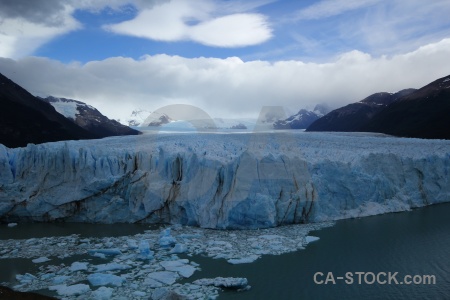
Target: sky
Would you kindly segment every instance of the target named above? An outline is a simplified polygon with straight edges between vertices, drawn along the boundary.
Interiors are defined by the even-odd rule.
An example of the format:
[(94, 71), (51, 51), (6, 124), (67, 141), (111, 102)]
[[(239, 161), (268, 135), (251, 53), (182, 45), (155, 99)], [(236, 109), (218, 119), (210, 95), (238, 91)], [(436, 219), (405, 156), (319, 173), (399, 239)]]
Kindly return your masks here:
[(303, 108), (312, 109), (317, 103), (325, 103), (336, 108), (362, 99), (376, 92), (393, 92), (406, 88), (419, 88), (436, 79), (450, 74), (450, 0), (324, 0), (318, 1), (230, 0), (0, 0), (0, 72), (35, 95), (71, 98), (93, 105), (110, 118), (125, 120), (136, 108), (154, 111), (167, 105), (188, 104), (198, 107), (214, 117), (256, 117), (264, 106), (281, 105), (289, 114)]

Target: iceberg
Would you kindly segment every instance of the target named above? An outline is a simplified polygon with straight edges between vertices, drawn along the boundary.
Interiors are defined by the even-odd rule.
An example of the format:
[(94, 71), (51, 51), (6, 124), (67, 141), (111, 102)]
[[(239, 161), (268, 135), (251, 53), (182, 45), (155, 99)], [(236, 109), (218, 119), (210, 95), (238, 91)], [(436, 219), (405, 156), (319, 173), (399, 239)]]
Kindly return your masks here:
[(115, 248), (110, 248), (112, 249), (94, 249), (88, 250), (88, 253), (95, 256), (96, 254), (100, 254), (104, 256), (113, 256), (122, 254), (122, 253), (119, 249)]
[(149, 242), (146, 240), (141, 240), (139, 244), (139, 252), (138, 259), (144, 260), (147, 259), (153, 259), (153, 255), (154, 255), (153, 251), (150, 250)]
[(259, 257), (259, 255), (250, 255), (250, 256), (239, 258), (230, 259), (229, 258), (228, 263), (233, 264), (238, 264), (251, 263), (258, 259)]
[[(0, 221), (6, 224), (22, 220), (106, 223), (131, 222), (179, 224), (217, 229), (250, 229), (274, 227), (286, 224), (328, 221), (401, 211), (433, 204), (450, 201), (450, 141), (398, 138), (376, 134), (280, 132), (258, 132), (250, 134), (222, 133), (149, 133), (139, 136), (110, 137), (101, 140), (56, 142), (11, 149), (0, 145)], [(178, 242), (168, 232), (160, 238), (160, 246), (170, 248)]]
[(305, 244), (308, 244), (312, 242), (317, 241), (321, 238), (313, 236), (312, 236), (306, 236), (305, 239)]
[(168, 248), (176, 244), (176, 240), (175, 238), (171, 236), (171, 229), (169, 228), (165, 228), (160, 234), (160, 236), (159, 243), (162, 248)]
[(179, 277), (176, 272), (164, 271), (156, 271), (158, 272), (153, 272), (149, 274), (147, 279), (150, 279), (160, 283), (163, 285), (170, 285), (174, 283)]
[(94, 291), (92, 293), (93, 298), (97, 300), (107, 300), (111, 299), (114, 289), (106, 287), (103, 286)]
[(218, 277), (214, 278), (207, 278), (195, 280), (193, 283), (199, 285), (212, 285), (217, 287), (233, 289), (248, 289), (248, 280), (245, 278), (221, 277)]
[(86, 271), (88, 268), (89, 263), (85, 262), (73, 262), (70, 267), (70, 271), (72, 272), (81, 271)]
[(107, 285), (120, 286), (125, 282), (125, 278), (116, 275), (103, 273), (94, 273), (87, 276), (87, 279), (91, 285), (96, 286), (102, 286)]
[(50, 261), (50, 259), (46, 257), (38, 257), (40, 258), (33, 259), (32, 262), (35, 263), (43, 263), (49, 261)]
[(76, 284), (69, 286), (65, 285), (61, 285), (51, 286), (49, 288), (50, 290), (54, 290), (61, 296), (72, 296), (81, 295), (86, 293), (90, 291), (90, 289), (88, 285), (84, 284)]
[(196, 270), (195, 266), (189, 265), (188, 266), (189, 261), (186, 259), (180, 259), (182, 260), (170, 261), (164, 261), (160, 262), (160, 264), (165, 270), (170, 271), (176, 272), (182, 276), (182, 277), (187, 278), (191, 277)]
[(103, 272), (108, 271), (123, 270), (129, 269), (132, 267), (130, 266), (125, 264), (113, 263), (109, 263), (107, 264), (95, 265), (94, 267), (96, 272)]

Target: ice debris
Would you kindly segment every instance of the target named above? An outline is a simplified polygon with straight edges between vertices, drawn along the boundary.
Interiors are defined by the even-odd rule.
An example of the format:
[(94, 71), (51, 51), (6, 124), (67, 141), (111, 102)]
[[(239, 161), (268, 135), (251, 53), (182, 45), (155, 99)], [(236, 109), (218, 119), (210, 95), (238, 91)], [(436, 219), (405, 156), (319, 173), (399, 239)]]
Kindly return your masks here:
[(61, 296), (72, 296), (81, 295), (86, 293), (90, 291), (90, 287), (88, 285), (84, 284), (77, 284), (69, 286), (65, 285), (63, 285), (50, 286), (48, 290), (54, 290)]
[(107, 285), (120, 286), (125, 282), (125, 278), (116, 275), (104, 273), (95, 273), (87, 276), (87, 280), (89, 281), (91, 285), (96, 286), (102, 286)]
[(212, 285), (216, 287), (219, 287), (231, 289), (239, 289), (237, 290), (245, 289), (249, 289), (248, 282), (249, 281), (245, 278), (221, 277), (218, 277), (214, 278), (207, 278), (195, 280), (193, 283), (199, 285)]
[[(0, 259), (25, 258), (33, 257), (38, 253), (43, 257), (52, 257), (51, 261), (39, 264), (39, 272), (15, 276), (18, 282), (2, 283), (21, 291), (34, 291), (44, 289), (52, 289), (65, 299), (126, 299), (130, 297), (141, 298), (164, 299), (162, 295), (177, 295), (182, 299), (215, 299), (222, 288), (244, 290), (250, 288), (246, 279), (214, 278), (191, 282), (187, 282), (186, 278), (190, 278), (200, 267), (194, 260), (177, 257), (179, 252), (188, 257), (195, 255), (204, 255), (216, 259), (224, 259), (231, 263), (249, 263), (266, 254), (275, 255), (300, 250), (317, 238), (307, 235), (311, 231), (333, 225), (331, 223), (294, 225), (256, 230), (222, 231), (181, 226), (173, 226), (169, 228), (147, 230), (142, 233), (132, 236), (81, 238), (77, 235), (58, 237), (33, 238), (25, 240), (3, 240), (0, 244)], [(58, 258), (64, 258), (71, 255), (84, 256), (81, 260), (66, 265), (62, 263), (55, 264)], [(103, 257), (106, 261), (100, 265), (91, 255)], [(88, 281), (93, 290), (86, 284)]]
[(107, 300), (111, 299), (114, 289), (106, 287), (103, 286), (92, 292), (92, 295), (95, 300)]
[(49, 261), (50, 261), (50, 259), (46, 257), (38, 257), (40, 258), (33, 259), (32, 262), (35, 263), (43, 263)]

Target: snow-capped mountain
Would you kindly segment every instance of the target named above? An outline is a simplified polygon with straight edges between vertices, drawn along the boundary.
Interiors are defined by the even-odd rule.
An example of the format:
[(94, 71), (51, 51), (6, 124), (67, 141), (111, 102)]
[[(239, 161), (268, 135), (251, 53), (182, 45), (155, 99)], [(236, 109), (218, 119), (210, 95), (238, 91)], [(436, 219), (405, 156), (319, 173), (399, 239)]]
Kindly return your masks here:
[(151, 113), (151, 111), (143, 109), (138, 108), (138, 109), (133, 110), (130, 116), (123, 120), (122, 124), (128, 126), (132, 126), (136, 127), (141, 126), (141, 125)]
[(135, 109), (128, 118), (121, 120), (122, 124), (128, 124), (129, 126), (142, 127), (158, 127), (162, 129), (176, 130), (181, 131), (186, 130), (190, 131), (195, 130), (238, 130), (251, 131), (255, 129), (256, 123), (260, 126), (267, 127), (266, 129), (273, 129), (272, 124), (276, 119), (277, 115), (272, 112), (268, 111), (259, 119), (253, 118), (207, 118), (203, 119), (195, 118), (194, 119), (184, 118), (180, 119), (171, 114), (167, 111), (159, 111), (159, 110), (152, 112), (150, 110), (140, 109)]
[(310, 111), (311, 110), (302, 109), (296, 114), (288, 118), (283, 120), (279, 120), (273, 123), (273, 127), (276, 129), (305, 129), (311, 124), (330, 111), (329, 107), (324, 104), (320, 104), (315, 106), (314, 110)]
[(132, 135), (139, 134), (139, 131), (130, 128), (121, 124), (115, 120), (111, 120), (102, 114), (95, 108), (83, 102), (76, 100), (49, 96), (46, 98), (38, 98), (52, 105), (56, 110), (58, 112), (74, 122), (74, 123), (99, 137), (103, 137), (121, 135)]
[(95, 135), (78, 126), (60, 114), (49, 104), (40, 100), (6, 77), (0, 74), (0, 144), (4, 144), (8, 147), (23, 147), (30, 143), (36, 144), (40, 143), (64, 140), (96, 138)]
[(167, 114), (155, 111), (147, 116), (145, 120), (142, 122), (140, 126), (145, 127), (159, 127), (161, 126), (177, 120), (174, 120), (170, 117)]

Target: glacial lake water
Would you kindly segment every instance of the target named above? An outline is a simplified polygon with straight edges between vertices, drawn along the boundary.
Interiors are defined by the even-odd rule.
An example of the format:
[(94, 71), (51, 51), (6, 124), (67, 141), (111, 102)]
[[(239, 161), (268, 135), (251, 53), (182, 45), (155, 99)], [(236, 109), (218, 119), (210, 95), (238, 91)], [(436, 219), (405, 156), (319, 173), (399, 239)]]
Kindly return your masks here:
[[(338, 221), (335, 226), (310, 233), (321, 238), (319, 241), (311, 243), (303, 250), (277, 256), (267, 255), (250, 264), (231, 265), (224, 260), (217, 260), (201, 256), (189, 257), (201, 265), (202, 271), (195, 272), (192, 277), (182, 282), (189, 282), (200, 278), (221, 276), (247, 277), (252, 290), (241, 292), (226, 291), (220, 294), (219, 299), (412, 299), (450, 299), (450, 203), (427, 207), (407, 212), (355, 219)], [(149, 225), (102, 225), (76, 224), (21, 224), (14, 228), (8, 228), (3, 224), (0, 229), (0, 239), (66, 235), (76, 233), (88, 236), (132, 235), (144, 231)], [(398, 272), (396, 278), (400, 283), (405, 275), (435, 275), (436, 284), (420, 285), (364, 283), (358, 284), (358, 275), (354, 272), (393, 273)], [(13, 273), (33, 272), (33, 267), (29, 260), (24, 259), (0, 260), (1, 282), (13, 278)], [(332, 272), (335, 277), (344, 276), (346, 272), (353, 272), (354, 284), (346, 284), (343, 280), (335, 279), (336, 284), (315, 284), (313, 279), (316, 272), (323, 272), (325, 276), (317, 278), (324, 280), (327, 273)], [(72, 257), (68, 262), (74, 261), (82, 257)]]

